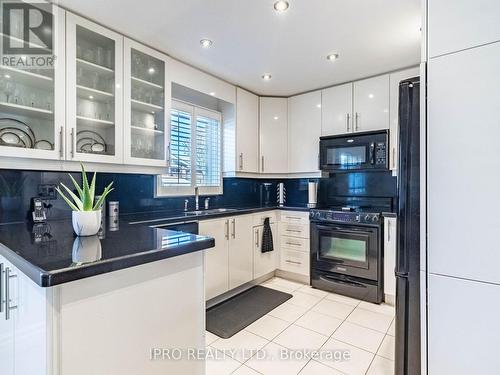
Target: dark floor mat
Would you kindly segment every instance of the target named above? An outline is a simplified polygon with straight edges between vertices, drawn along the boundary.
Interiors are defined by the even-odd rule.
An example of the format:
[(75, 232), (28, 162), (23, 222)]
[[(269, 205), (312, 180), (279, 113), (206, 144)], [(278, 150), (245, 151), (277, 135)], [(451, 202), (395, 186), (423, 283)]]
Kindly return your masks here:
[(210, 332), (222, 338), (229, 338), (292, 297), (293, 295), (276, 290), (260, 286), (256, 286), (235, 296), (230, 299), (210, 308), (206, 312), (206, 329)]

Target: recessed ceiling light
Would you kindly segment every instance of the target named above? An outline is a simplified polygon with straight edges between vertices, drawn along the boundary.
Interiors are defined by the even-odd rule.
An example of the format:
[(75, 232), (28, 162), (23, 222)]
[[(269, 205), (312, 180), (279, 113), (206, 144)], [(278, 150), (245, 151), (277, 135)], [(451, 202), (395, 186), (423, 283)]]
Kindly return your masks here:
[(370, 94), (367, 96), (371, 99), (375, 98), (374, 97), (374, 94)]
[(210, 92), (209, 95), (214, 96), (217, 94), (214, 92)]
[(268, 81), (272, 78), (271, 74), (264, 74), (263, 76), (262, 74), (262, 79), (266, 81)]
[(200, 46), (201, 44), (202, 48), (208, 48), (212, 46), (213, 42), (212, 40), (208, 39), (201, 39), (200, 42)]
[(316, 106), (317, 108), (321, 108), (321, 104), (317, 104)]
[(333, 61), (338, 59), (339, 57), (339, 55), (335, 53), (334, 54), (330, 54), (326, 56), (327, 60)]
[(148, 73), (150, 74), (154, 74), (155, 73), (155, 69), (152, 67), (148, 69)]
[(287, 1), (283, 0), (279, 0), (274, 3), (274, 7), (275, 11), (279, 12), (283, 12), (287, 10), (289, 8), (289, 4)]
[(91, 99), (95, 98), (91, 95), (89, 95), (89, 99), (93, 100)]
[(3, 76), (7, 79), (10, 79), (12, 77), (8, 74), (6, 74)]
[(278, 120), (280, 118), (278, 116), (274, 116), (273, 118), (274, 120)]

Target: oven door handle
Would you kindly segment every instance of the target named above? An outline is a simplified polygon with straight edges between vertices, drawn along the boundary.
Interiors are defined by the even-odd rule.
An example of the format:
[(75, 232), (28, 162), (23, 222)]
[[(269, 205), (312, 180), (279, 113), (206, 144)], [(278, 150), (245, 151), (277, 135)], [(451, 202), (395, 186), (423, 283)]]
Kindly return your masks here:
[[(366, 226), (365, 226), (358, 228), (349, 227), (349, 229), (344, 228), (346, 227), (335, 226), (331, 226), (323, 225), (315, 223), (314, 225), (318, 230), (322, 230), (329, 231), (334, 230), (341, 233), (348, 234), (354, 233), (359, 235), (359, 233), (363, 233), (370, 232), (372, 231), (365, 229), (370, 227)], [(351, 224), (356, 226), (360, 224)]]
[(362, 288), (366, 288), (366, 286), (360, 283), (335, 277), (326, 275), (321, 275), (320, 278), (321, 279), (325, 281), (335, 282), (341, 284), (357, 287)]

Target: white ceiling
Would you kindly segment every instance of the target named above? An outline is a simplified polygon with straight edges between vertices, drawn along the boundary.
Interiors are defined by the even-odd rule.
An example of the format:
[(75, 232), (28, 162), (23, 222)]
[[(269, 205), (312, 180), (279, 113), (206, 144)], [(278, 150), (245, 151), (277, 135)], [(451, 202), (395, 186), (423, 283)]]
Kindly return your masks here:
[[(289, 11), (279, 14), (273, 10), (273, 0), (59, 0), (60, 4), (65, 7), (165, 52), (172, 56), (212, 74), (262, 95), (275, 95), (286, 96), (418, 64), (420, 60), (420, 0), (289, 0), (290, 6)], [(201, 49), (199, 42), (203, 37), (215, 41), (211, 49)], [(328, 61), (325, 56), (330, 53), (338, 53), (341, 57), (335, 62)], [(262, 73), (272, 73), (272, 81), (264, 82), (261, 78)]]

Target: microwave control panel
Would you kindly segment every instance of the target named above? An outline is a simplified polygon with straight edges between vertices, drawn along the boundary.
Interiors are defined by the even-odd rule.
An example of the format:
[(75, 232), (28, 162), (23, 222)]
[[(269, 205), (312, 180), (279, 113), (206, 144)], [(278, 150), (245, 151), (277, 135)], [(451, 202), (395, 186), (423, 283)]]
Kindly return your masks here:
[(386, 165), (387, 161), (387, 156), (386, 143), (384, 142), (378, 142), (376, 143), (375, 152), (375, 163), (378, 165)]

